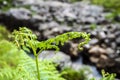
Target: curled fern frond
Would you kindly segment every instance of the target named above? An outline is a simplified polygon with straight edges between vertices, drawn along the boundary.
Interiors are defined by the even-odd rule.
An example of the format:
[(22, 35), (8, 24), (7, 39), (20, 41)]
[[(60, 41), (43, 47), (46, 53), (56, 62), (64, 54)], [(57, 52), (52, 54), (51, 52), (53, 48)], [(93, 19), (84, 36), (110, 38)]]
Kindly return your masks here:
[(54, 49), (59, 50), (58, 44), (59, 45), (65, 45), (63, 44), (69, 40), (71, 40), (77, 38), (83, 38), (84, 40), (83, 42), (79, 43), (78, 47), (81, 51), (83, 48), (82, 49), (83, 45), (87, 44), (89, 42), (90, 38), (90, 34), (88, 34), (85, 32), (68, 32), (61, 35), (56, 36), (55, 38), (51, 38), (45, 41), (40, 41), (42, 42), (37, 41), (37, 39), (36, 35), (33, 34), (32, 31), (24, 27), (22, 28), (20, 28), (19, 31), (14, 31), (13, 34), (14, 37), (13, 37), (15, 40), (16, 44), (18, 44), (20, 46), (26, 46), (33, 49), (34, 51), (34, 52), (38, 49), (40, 49), (39, 53), (40, 52), (43, 50), (50, 49)]
[[(89, 39), (90, 35), (84, 32), (68, 32), (61, 35), (59, 35), (54, 38), (49, 39), (45, 41), (40, 41), (42, 42), (37, 41), (37, 39), (36, 35), (32, 34), (32, 31), (24, 27), (22, 28), (20, 28), (19, 31), (14, 31), (13, 33), (13, 37), (15, 41), (15, 42), (18, 46), (19, 47), (27, 47), (31, 48), (34, 54), (36, 63), (37, 74), (38, 80), (42, 79), (41, 78), (42, 73), (41, 75), (39, 72), (41, 68), (41, 67), (39, 68), (38, 60), (38, 56), (43, 50), (52, 49), (56, 49), (56, 51), (59, 50), (58, 44), (59, 45), (64, 45), (65, 42), (69, 40), (76, 39), (74, 38), (79, 38), (83, 37), (81, 38), (85, 39), (85, 41), (80, 43), (78, 47), (79, 47), (80, 50), (82, 50), (82, 46), (85, 44), (87, 44), (90, 39), (90, 37)], [(48, 76), (50, 80), (54, 80), (52, 77)], [(43, 80), (47, 78), (48, 77), (43, 77), (45, 78), (41, 80)], [(48, 70), (45, 72), (47, 73), (50, 71)], [(39, 49), (38, 53), (37, 50), (37, 49)], [(54, 79), (58, 80), (57, 78)], [(53, 74), (48, 74), (51, 75)], [(60, 78), (59, 80), (61, 80)]]
[(31, 46), (29, 43), (32, 39), (32, 42), (33, 44), (31, 45), (35, 44), (33, 43), (34, 42), (37, 40), (37, 36), (34, 34), (33, 34), (31, 30), (25, 27), (21, 27), (23, 28), (19, 28), (19, 31), (15, 30), (14, 31), (12, 34), (13, 34), (12, 38), (14, 39), (14, 43), (20, 48), (20, 46), (24, 46), (25, 45), (29, 47)]

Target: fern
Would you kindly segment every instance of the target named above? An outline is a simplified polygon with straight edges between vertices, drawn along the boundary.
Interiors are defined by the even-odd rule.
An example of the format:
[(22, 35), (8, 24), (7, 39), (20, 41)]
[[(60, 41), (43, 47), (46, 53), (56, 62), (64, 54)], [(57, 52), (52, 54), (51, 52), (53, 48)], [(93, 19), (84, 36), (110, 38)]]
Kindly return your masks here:
[[(49, 39), (45, 41), (40, 41), (42, 42), (37, 41), (37, 39), (36, 35), (33, 34), (32, 31), (24, 27), (22, 28), (20, 28), (19, 31), (16, 31), (16, 29), (13, 33), (13, 39), (15, 40), (14, 42), (19, 48), (23, 48), (26, 47), (31, 48), (34, 54), (35, 58), (36, 65), (37, 71), (38, 75), (37, 73), (38, 80), (40, 80), (41, 74), (40, 76), (39, 70), (40, 72), (38, 61), (38, 55), (44, 50), (49, 49), (53, 49), (53, 48), (57, 50), (55, 51), (59, 50), (58, 44), (59, 46), (59, 44), (64, 45), (65, 42), (69, 40), (71, 40), (75, 38), (79, 38), (81, 37), (85, 39), (85, 41), (80, 43), (78, 46), (80, 50), (84, 49), (81, 47), (85, 44), (87, 44), (90, 39), (89, 37), (90, 35), (84, 32), (71, 32), (65, 33), (61, 35), (59, 35), (54, 38)], [(37, 49), (39, 49), (38, 53), (37, 50)]]
[(55, 38), (51, 38), (45, 41), (40, 41), (42, 42), (37, 41), (37, 39), (36, 35), (32, 33), (32, 31), (24, 27), (22, 28), (20, 28), (19, 31), (16, 31), (16, 29), (13, 33), (13, 37), (15, 41), (15, 43), (20, 49), (20, 45), (21, 47), (26, 46), (33, 49), (35, 51), (39, 48), (41, 51), (40, 52), (47, 49), (56, 48), (54, 49), (59, 50), (58, 45), (61, 44), (59, 45), (64, 45), (65, 42), (69, 40), (76, 39), (74, 38), (79, 38), (81, 37), (85, 39), (85, 41), (78, 44), (80, 45), (78, 46), (80, 50), (84, 49), (82, 47), (83, 45), (88, 43), (90, 39), (89, 36), (90, 38), (90, 34), (88, 34), (84, 32), (68, 32), (61, 35), (56, 36)]
[(0, 25), (0, 40), (7, 39), (8, 41), (9, 37), (8, 39), (9, 34), (9, 30), (8, 32), (6, 28), (5, 27), (5, 26)]
[(18, 53), (17, 47), (16, 49), (14, 45), (13, 47), (13, 44), (5, 40), (1, 40), (0, 43), (0, 80), (13, 80), (13, 78), (12, 78), (16, 73), (15, 72), (15, 68), (16, 68), (18, 64), (19, 56), (18, 57), (19, 51)]
[[(38, 79), (37, 76), (36, 64), (34, 60), (35, 59), (30, 58), (24, 51), (20, 50), (18, 50), (16, 46), (15, 46), (11, 43), (7, 41), (4, 40), (0, 42), (0, 56), (1, 54), (0, 59), (0, 80), (36, 80)], [(40, 70), (39, 69), (40, 76), (41, 74), (40, 80), (64, 80), (58, 72), (55, 67), (55, 65), (53, 65), (51, 61), (43, 60), (39, 60), (40, 66), (39, 64)], [(4, 50), (5, 52), (5, 53), (3, 52)], [(13, 64), (15, 65), (10, 65)], [(6, 46), (3, 46), (4, 45)]]
[(107, 73), (103, 70), (102, 69), (102, 74), (103, 78), (100, 80), (115, 80), (116, 74), (112, 73), (112, 74)]
[[(102, 78), (99, 80), (117, 80), (115, 79), (116, 75), (115, 73), (109, 74), (110, 73), (103, 71), (105, 70), (100, 71), (102, 72)], [(93, 79), (89, 79), (92, 80), (97, 80), (95, 78), (91, 78)]]

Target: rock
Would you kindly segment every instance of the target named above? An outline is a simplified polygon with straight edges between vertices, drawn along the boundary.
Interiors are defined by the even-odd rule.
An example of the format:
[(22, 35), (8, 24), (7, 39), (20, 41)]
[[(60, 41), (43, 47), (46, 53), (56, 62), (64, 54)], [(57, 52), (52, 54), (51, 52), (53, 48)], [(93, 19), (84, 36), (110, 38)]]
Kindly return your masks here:
[(106, 34), (103, 32), (99, 32), (98, 34), (98, 38), (101, 39), (105, 39), (106, 38)]
[(97, 63), (99, 61), (99, 57), (96, 57), (92, 56), (91, 55), (90, 60), (92, 63)]
[(111, 42), (111, 47), (112, 49), (116, 49), (117, 45), (115, 42)]
[(17, 8), (13, 9), (10, 9), (6, 14), (6, 15), (11, 16), (19, 20), (26, 20), (30, 19), (32, 15), (30, 11), (28, 9), (22, 8)]
[(107, 37), (109, 39), (114, 40), (116, 36), (114, 35), (116, 34), (108, 34)]
[[(118, 37), (120, 37), (120, 31), (116, 31), (118, 32), (115, 32), (115, 36)], [(119, 29), (118, 28), (118, 30), (119, 30)]]
[(71, 41), (69, 41), (65, 43), (63, 47), (62, 45), (60, 48), (60, 50), (69, 55), (70, 55), (71, 59), (74, 60), (75, 59), (76, 60), (79, 56), (79, 52), (80, 52), (78, 48), (78, 43), (75, 43)]
[(113, 67), (114, 67), (116, 63), (115, 62), (113, 59), (110, 59), (105, 56), (104, 55), (104, 59), (103, 57), (99, 59), (98, 63), (95, 65), (99, 68), (102, 68), (103, 69), (107, 67), (110, 67), (108, 68)]
[(107, 56), (102, 54), (101, 56), (100, 54), (100, 58), (106, 60), (109, 58)]
[(117, 39), (116, 37), (116, 42), (119, 47), (120, 45), (120, 37), (118, 37)]
[(115, 57), (115, 51), (111, 48), (107, 48), (106, 51), (109, 57), (111, 58)]
[(106, 54), (106, 50), (102, 48), (97, 45), (92, 47), (91, 48), (88, 52), (93, 55), (97, 55)]
[(116, 60), (114, 61), (120, 62), (120, 57), (118, 57), (114, 59)]
[(98, 43), (100, 41), (98, 39), (94, 38), (91, 40), (90, 40), (89, 44), (92, 45), (94, 45)]
[(120, 15), (117, 16), (113, 19), (117, 21), (120, 22)]
[(89, 50), (91, 47), (91, 45), (89, 44), (85, 44), (84, 47), (85, 49)]
[(70, 66), (71, 65), (71, 61), (70, 56), (66, 55), (65, 53), (58, 51), (60, 52), (50, 51), (43, 51), (41, 54), (40, 52), (39, 59), (42, 59), (45, 60), (43, 59), (48, 60), (52, 60), (54, 63), (59, 64), (60, 67)]

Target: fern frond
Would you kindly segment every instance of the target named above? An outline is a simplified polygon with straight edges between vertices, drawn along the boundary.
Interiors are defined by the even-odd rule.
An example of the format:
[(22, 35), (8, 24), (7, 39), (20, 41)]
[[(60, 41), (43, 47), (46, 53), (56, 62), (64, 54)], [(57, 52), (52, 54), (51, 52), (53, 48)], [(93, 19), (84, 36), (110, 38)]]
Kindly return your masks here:
[(58, 44), (59, 45), (65, 45), (63, 44), (69, 40), (71, 40), (77, 38), (83, 38), (84, 40), (83, 42), (79, 43), (78, 47), (81, 51), (83, 46), (83, 45), (87, 44), (89, 42), (90, 38), (90, 34), (88, 34), (85, 32), (68, 32), (61, 35), (56, 36), (55, 38), (51, 38), (45, 41), (40, 41), (42, 42), (37, 41), (37, 39), (36, 35), (33, 34), (32, 31), (24, 27), (22, 28), (20, 28), (19, 31), (16, 31), (16, 29), (13, 33), (13, 37), (15, 41), (15, 42), (19, 47), (21, 46), (25, 46), (31, 48), (35, 51), (38, 49), (43, 50), (50, 49), (54, 49), (59, 50)]
[[(55, 38), (51, 38), (45, 41), (43, 41), (39, 43), (38, 42), (38, 46), (40, 49), (47, 50), (45, 49), (56, 48), (54, 49), (59, 50), (58, 45), (60, 44), (61, 45), (65, 45), (63, 44), (69, 40), (71, 40), (77, 38), (81, 38), (81, 36), (84, 40), (85, 38), (85, 41), (80, 43), (79, 43), (78, 47), (81, 51), (82, 50), (82, 46), (88, 43), (90, 39), (89, 36), (90, 38), (90, 34), (88, 34), (84, 32), (69, 32), (65, 33), (61, 35), (56, 36)], [(41, 45), (42, 45), (42, 46), (41, 47)], [(54, 47), (53, 48), (53, 46), (54, 46)]]
[[(28, 56), (24, 54), (24, 58), (23, 56), (20, 58), (21, 60), (19, 65), (17, 69), (19, 74), (19, 79), (17, 76), (16, 80), (21, 79), (26, 80), (24, 79), (33, 80), (37, 80), (37, 73), (35, 61)], [(56, 69), (52, 62), (51, 62), (47, 60), (40, 60), (39, 63), (40, 63), (39, 66), (40, 80), (66, 80), (62, 78), (61, 77), (61, 76)], [(22, 77), (23, 76), (25, 77)]]
[[(18, 48), (16, 47), (11, 43), (7, 41), (1, 41), (0, 44), (0, 80), (38, 80), (37, 77), (37, 72), (35, 60), (28, 56), (24, 51), (16, 49)], [(40, 80), (64, 80), (60, 75), (51, 61), (43, 60), (39, 60), (39, 68), (40, 68), (39, 72), (41, 76), (40, 75)], [(4, 54), (4, 50), (6, 50), (5, 52)], [(6, 46), (3, 46), (4, 45)]]
[[(13, 33), (13, 38), (15, 41), (15, 42), (19, 48), (23, 47), (27, 47), (31, 48), (34, 54), (36, 63), (34, 63), (31, 65), (36, 64), (36, 69), (38, 70), (32, 69), (32, 71), (28, 72), (30, 71), (26, 71), (24, 72), (32, 73), (36, 71), (37, 71), (37, 79), (40, 80), (46, 80), (48, 77), (48, 80), (59, 80), (63, 80), (62, 78), (60, 79), (59, 74), (57, 76), (57, 71), (55, 69), (51, 68), (48, 67), (51, 66), (50, 64), (46, 65), (43, 64), (41, 67), (41, 65), (43, 61), (39, 64), (38, 61), (38, 56), (43, 50), (52, 49), (56, 49), (56, 51), (59, 50), (58, 44), (59, 45), (65, 45), (63, 44), (69, 40), (70, 40), (77, 38), (81, 38), (81, 37), (86, 40), (80, 43), (79, 44), (78, 46), (80, 50), (84, 49), (81, 47), (85, 44), (87, 44), (90, 39), (90, 37), (89, 39), (90, 35), (84, 32), (68, 32), (61, 35), (59, 35), (54, 38), (49, 39), (45, 41), (40, 41), (42, 42), (37, 41), (37, 39), (36, 35), (32, 34), (32, 31), (24, 27), (22, 28), (20, 28), (19, 31), (16, 31), (16, 29)], [(32, 65), (31, 67), (29, 66), (26, 67), (26, 65), (29, 65), (30, 63), (23, 65), (24, 69), (26, 70), (30, 69), (31, 70)], [(35, 76), (31, 75), (27, 74), (29, 75), (28, 76), (33, 77)], [(56, 75), (54, 78), (53, 76), (56, 74)], [(41, 75), (45, 77), (42, 78)], [(37, 50), (37, 49), (39, 49), (38, 53)], [(24, 62), (22, 63), (26, 63), (28, 62)], [(25, 59), (22, 60), (26, 61)], [(30, 62), (32, 62), (31, 60)], [(54, 67), (53, 65), (52, 67)], [(42, 70), (42, 74), (41, 72)], [(44, 72), (44, 75), (43, 74)]]
[(15, 68), (17, 67), (19, 58), (18, 53), (19, 55), (19, 53), (16, 47), (11, 43), (5, 40), (1, 40), (3, 41), (0, 41), (0, 80), (13, 80), (13, 76), (17, 75), (16, 74)]

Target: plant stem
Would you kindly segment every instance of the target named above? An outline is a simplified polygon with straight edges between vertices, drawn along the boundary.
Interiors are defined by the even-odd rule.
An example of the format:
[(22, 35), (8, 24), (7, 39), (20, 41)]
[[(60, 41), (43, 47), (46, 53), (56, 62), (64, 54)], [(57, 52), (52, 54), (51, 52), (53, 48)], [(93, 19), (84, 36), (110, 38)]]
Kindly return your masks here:
[(37, 71), (38, 75), (37, 74), (38, 80), (40, 80), (40, 76), (39, 69), (38, 59), (38, 55), (36, 55), (35, 58)]
[(36, 50), (31, 43), (29, 44), (31, 45), (35, 58), (36, 65), (37, 71), (38, 76), (37, 74), (38, 80), (40, 80), (40, 75), (39, 70), (40, 72), (39, 67), (38, 56), (36, 52)]

